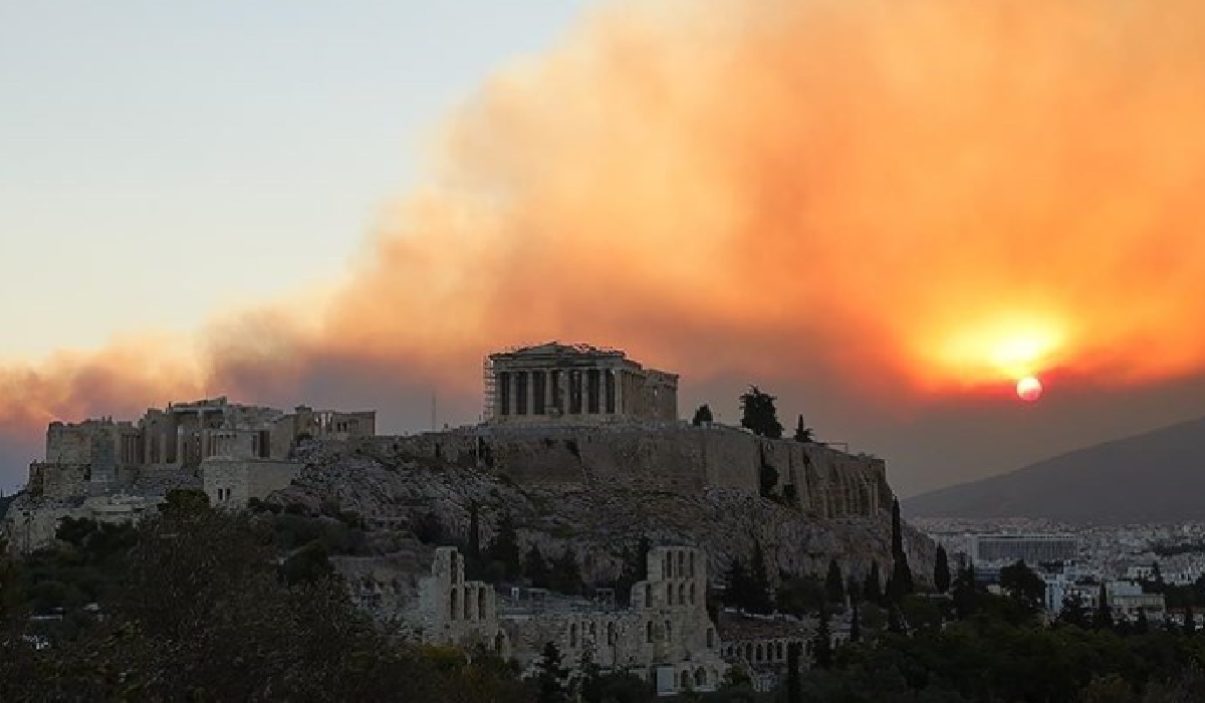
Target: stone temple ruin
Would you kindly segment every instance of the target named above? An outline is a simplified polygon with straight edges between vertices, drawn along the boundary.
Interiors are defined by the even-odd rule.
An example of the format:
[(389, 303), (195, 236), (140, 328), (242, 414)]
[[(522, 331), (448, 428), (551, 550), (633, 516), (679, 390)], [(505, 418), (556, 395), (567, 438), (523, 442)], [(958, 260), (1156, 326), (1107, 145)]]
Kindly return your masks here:
[[(155, 507), (172, 488), (202, 488), (214, 505), (237, 509), (290, 485), (303, 467), (294, 451), (304, 439), (309, 447), (363, 458), (386, 455), (489, 473), (521, 487), (571, 486), (580, 491), (602, 486), (639, 495), (650, 492), (701, 501), (711, 490), (754, 496), (770, 491), (776, 501), (814, 519), (880, 518), (892, 503), (884, 461), (872, 456), (854, 455), (823, 444), (768, 439), (718, 423), (696, 428), (678, 419), (676, 375), (646, 368), (617, 350), (552, 342), (493, 354), (485, 364), (485, 421), (473, 426), (407, 436), (377, 436), (375, 412), (318, 411), (302, 405), (290, 413), (272, 408), (232, 403), (223, 397), (150, 409), (138, 421), (89, 420), (76, 424), (52, 423), (48, 429), (45, 460), (31, 464), (26, 494), (11, 507), (3, 525), (14, 548), (27, 551), (52, 543), (59, 520), (68, 516), (110, 521), (134, 519)], [(625, 669), (645, 677), (662, 693), (714, 690), (732, 664), (742, 664), (756, 677), (785, 667), (784, 647), (807, 640), (814, 624), (750, 622), (723, 612), (715, 622), (706, 605), (709, 582), (707, 553), (693, 546), (653, 546), (647, 557), (647, 578), (634, 584), (623, 608), (601, 588), (593, 598), (562, 596), (538, 589), (465, 580), (465, 561), (454, 546), (429, 547), (375, 556), (336, 556), (331, 559), (357, 602), (377, 616), (399, 624), (413, 641), (497, 652), (530, 670), (546, 642), (555, 642), (571, 668), (587, 653), (604, 669)], [(389, 521), (394, 517), (366, 514), (364, 518)]]
[(302, 439), (344, 440), (375, 435), (375, 412), (318, 411), (303, 405), (290, 414), (274, 408), (236, 404), (223, 397), (169, 405), (163, 409), (149, 409), (137, 422), (100, 418), (72, 424), (53, 421), (47, 429), (45, 461), (31, 463), (25, 495), (41, 507), (29, 511), (11, 528), (16, 546), (27, 551), (50, 543), (59, 520), (66, 516), (108, 520), (133, 519), (157, 505), (172, 488), (203, 488), (212, 504), (244, 508), (252, 497), (260, 498), (289, 484), (302, 465), (290, 461), (290, 451)]
[(677, 375), (646, 368), (627, 358), (624, 352), (581, 344), (573, 345), (550, 342), (489, 355), (486, 363), (485, 378), (485, 415), (488, 422), (509, 424), (592, 423), (635, 421), (677, 422)]

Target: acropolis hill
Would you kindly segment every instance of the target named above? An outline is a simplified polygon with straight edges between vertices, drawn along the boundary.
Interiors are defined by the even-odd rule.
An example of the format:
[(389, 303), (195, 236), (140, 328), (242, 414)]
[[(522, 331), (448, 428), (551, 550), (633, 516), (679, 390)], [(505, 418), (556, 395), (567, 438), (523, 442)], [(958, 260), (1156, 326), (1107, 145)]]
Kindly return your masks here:
[[(150, 410), (137, 423), (104, 419), (49, 426), (45, 460), (32, 464), (28, 486), (5, 515), (4, 528), (14, 549), (31, 550), (52, 542), (59, 519), (69, 516), (108, 521), (136, 518), (159, 503), (170, 488), (202, 488), (213, 505), (236, 511), (254, 504), (314, 516), (356, 515), (372, 539), (373, 552), (331, 556), (357, 602), (382, 619), (406, 623), (410, 636), (426, 642), (489, 647), (530, 665), (545, 637), (555, 636), (571, 662), (590, 629), (611, 633), (610, 661), (665, 676), (665, 690), (713, 687), (733, 656), (754, 658), (771, 644), (755, 638), (737, 647), (732, 623), (711, 622), (701, 603), (735, 557), (746, 559), (757, 544), (766, 554), (768, 577), (821, 572), (837, 558), (848, 576), (864, 579), (873, 564), (889, 567), (891, 494), (884, 461), (813, 442), (761, 438), (741, 428), (712, 423), (695, 426), (678, 420), (676, 375), (643, 367), (618, 350), (551, 343), (493, 354), (486, 363), (483, 423), (416, 435), (377, 436), (375, 413), (277, 409), (240, 405), (222, 397)], [(453, 544), (466, 544), (474, 527), (481, 544), (494, 540), (504, 519), (512, 521), (522, 551), (577, 555), (583, 582), (601, 588), (619, 579), (624, 557), (643, 538), (663, 551), (649, 554), (650, 568), (673, 555), (686, 561), (648, 582), (632, 586), (630, 611), (592, 602), (564, 606), (595, 618), (578, 621), (533, 602), (511, 602), (499, 585), (467, 580)], [(905, 543), (917, 575), (932, 573), (932, 543), (906, 528)], [(776, 635), (778, 644), (805, 638), (790, 628)]]

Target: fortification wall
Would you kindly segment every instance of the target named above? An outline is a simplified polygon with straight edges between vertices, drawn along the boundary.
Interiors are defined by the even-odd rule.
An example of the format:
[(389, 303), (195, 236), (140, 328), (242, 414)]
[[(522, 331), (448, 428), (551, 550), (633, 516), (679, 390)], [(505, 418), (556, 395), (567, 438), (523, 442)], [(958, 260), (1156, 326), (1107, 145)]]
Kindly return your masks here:
[(403, 437), (377, 437), (353, 440), (352, 447), (466, 466), (483, 466), (502, 473), (520, 485), (574, 484), (582, 485), (603, 484), (645, 491), (662, 491), (695, 496), (710, 488), (736, 489), (751, 494), (759, 493), (761, 475), (776, 476), (771, 491), (781, 499), (819, 517), (868, 516), (890, 508), (892, 493), (887, 483), (885, 463), (876, 457), (849, 454), (825, 445), (761, 438), (739, 429), (717, 425), (701, 427), (675, 423), (662, 425), (478, 427)]

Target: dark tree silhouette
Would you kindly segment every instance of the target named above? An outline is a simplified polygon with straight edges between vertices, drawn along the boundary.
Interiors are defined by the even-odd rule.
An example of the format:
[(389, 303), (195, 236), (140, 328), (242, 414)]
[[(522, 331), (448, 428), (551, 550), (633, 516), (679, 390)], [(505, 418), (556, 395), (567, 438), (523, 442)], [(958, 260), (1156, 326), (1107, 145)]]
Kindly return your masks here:
[(547, 642), (542, 651), (542, 655), (537, 665), (535, 676), (538, 703), (565, 703), (568, 699), (565, 683), (567, 669), (562, 666), (562, 656), (559, 650), (553, 642)]
[(505, 577), (509, 580), (517, 579), (521, 573), (520, 550), (513, 520), (509, 513), (504, 513), (499, 521), (497, 532), (487, 551), (487, 555), (490, 560), (502, 564)]
[(819, 624), (812, 640), (812, 653), (815, 666), (820, 669), (829, 669), (833, 666), (834, 652), (831, 637), (831, 631), (828, 612), (826, 608), (821, 612)]
[(800, 667), (800, 663), (803, 645), (799, 642), (790, 642), (787, 649), (787, 703), (803, 703), (802, 685)]
[(799, 414), (794, 434), (793, 440), (804, 443), (814, 443), (814, 433), (812, 429), (806, 426), (802, 414)]
[(843, 603), (845, 599), (844, 579), (836, 558), (830, 560), (825, 584), (827, 600), (831, 603)]
[(1106, 585), (1102, 583), (1099, 590), (1098, 603), (1093, 623), (1094, 627), (1098, 629), (1112, 629), (1114, 624), (1107, 594)]
[(775, 404), (775, 397), (761, 391), (756, 385), (750, 386), (750, 390), (741, 396), (742, 417), (741, 425), (758, 435), (770, 438), (781, 438), (783, 429), (781, 424), (778, 420)]
[(712, 411), (708, 404), (703, 404), (697, 408), (692, 419), (692, 425), (697, 426), (714, 422)]
[(878, 603), (882, 601), (883, 597), (880, 570), (877, 562), (872, 562), (871, 567), (865, 579), (862, 591), (862, 597), (869, 602)]
[(546, 588), (550, 587), (551, 571), (543, 556), (537, 547), (533, 545), (528, 552), (525, 560), (524, 569), (524, 574), (533, 587), (542, 588)]
[(934, 570), (934, 584), (938, 593), (946, 593), (949, 589), (951, 580), (947, 554), (943, 546), (939, 544), (936, 551)]
[(914, 589), (912, 574), (908, 562), (907, 555), (903, 547), (902, 534), (902, 524), (898, 499), (893, 499), (892, 510), (892, 546), (893, 570), (888, 586), (888, 598), (896, 603), (904, 596), (912, 593)]

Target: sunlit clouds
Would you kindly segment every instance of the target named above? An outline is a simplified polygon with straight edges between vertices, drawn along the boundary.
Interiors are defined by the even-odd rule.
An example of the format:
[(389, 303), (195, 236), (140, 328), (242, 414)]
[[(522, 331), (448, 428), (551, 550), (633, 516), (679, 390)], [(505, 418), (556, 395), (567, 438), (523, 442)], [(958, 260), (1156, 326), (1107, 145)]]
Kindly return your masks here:
[(478, 391), (481, 354), (500, 346), (554, 339), (618, 345), (691, 381), (721, 374), (835, 375), (868, 400), (903, 404), (926, 395), (975, 393), (1053, 371), (1106, 386), (1164, 380), (1205, 367), (1205, 114), (1205, 6), (1195, 2), (828, 1), (769, 0), (755, 3), (697, 2), (617, 3), (588, 17), (555, 50), (498, 73), (447, 122), (423, 186), (399, 199), (365, 257), (319, 302), (273, 303), (189, 340), (162, 340), (10, 367), (0, 378), (6, 397), (0, 423), (29, 423), (184, 395), (297, 384), (323, 359), (348, 360), (392, 377), (422, 379), (467, 396)]

